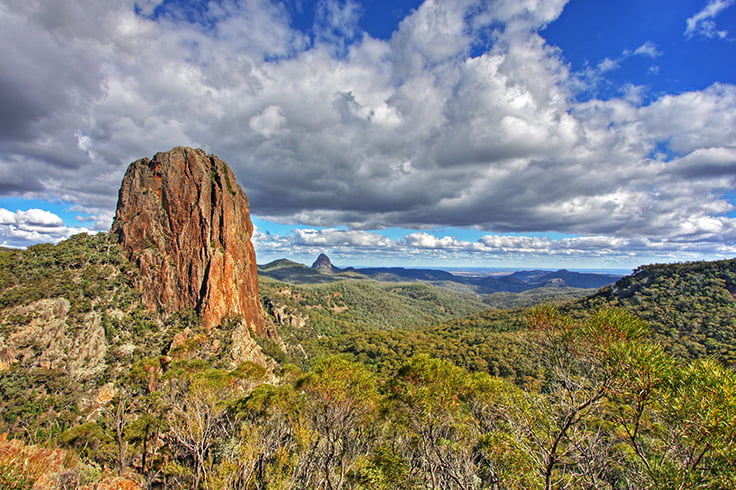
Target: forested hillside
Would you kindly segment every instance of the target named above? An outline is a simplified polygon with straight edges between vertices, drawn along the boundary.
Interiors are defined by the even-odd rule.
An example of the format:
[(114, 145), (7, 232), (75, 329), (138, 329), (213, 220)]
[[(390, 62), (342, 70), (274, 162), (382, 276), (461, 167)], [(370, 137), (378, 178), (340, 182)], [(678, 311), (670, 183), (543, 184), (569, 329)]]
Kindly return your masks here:
[(654, 340), (663, 344), (669, 352), (679, 357), (694, 359), (706, 356), (713, 356), (731, 365), (736, 364), (736, 259), (731, 260), (643, 266), (611, 287), (605, 288), (589, 299), (579, 303), (579, 307), (585, 311), (606, 305), (623, 307), (645, 321), (652, 330)]
[[(736, 360), (736, 302), (734, 298), (736, 270), (736, 260), (643, 266), (633, 274), (587, 298), (562, 305), (560, 310), (580, 320), (600, 309), (612, 307), (621, 308), (645, 321), (651, 332), (651, 340), (663, 346), (667, 352), (678, 358), (689, 360), (712, 356), (726, 365), (733, 365)], [(320, 347), (328, 352), (349, 352), (370, 363), (395, 366), (408, 355), (419, 352), (448, 359), (471, 370), (481, 369), (496, 375), (515, 379), (532, 374), (538, 360), (527, 344), (528, 331), (524, 324), (525, 309), (500, 311), (488, 310), (444, 323), (410, 331), (402, 330), (387, 332), (372, 330), (350, 331), (339, 337), (320, 342)]]
[[(731, 323), (733, 262), (644, 267), (632, 276), (586, 300), (557, 307), (543, 306), (512, 310), (487, 310), (477, 298), (424, 284), (343, 281), (299, 286), (269, 279), (260, 281), (266, 320), (278, 327), (281, 339), (257, 339), (271, 359), (264, 365), (232, 362), (230, 334), (238, 319), (207, 331), (191, 310), (167, 316), (143, 307), (132, 280), (137, 272), (106, 234), (91, 237), (82, 235), (56, 245), (38, 245), (23, 251), (0, 250), (0, 488), (385, 489), (736, 488), (736, 374), (728, 365), (733, 330), (715, 328)], [(719, 358), (701, 356), (709, 351), (678, 347), (683, 339), (705, 346), (718, 345)]]

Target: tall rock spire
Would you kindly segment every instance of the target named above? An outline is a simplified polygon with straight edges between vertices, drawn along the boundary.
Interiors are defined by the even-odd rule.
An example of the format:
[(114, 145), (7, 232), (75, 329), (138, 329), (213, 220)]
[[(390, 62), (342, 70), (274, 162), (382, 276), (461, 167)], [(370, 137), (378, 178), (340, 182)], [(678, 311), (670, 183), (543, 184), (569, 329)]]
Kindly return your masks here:
[(127, 170), (120, 189), (116, 214), (112, 229), (129, 258), (138, 265), (141, 274), (140, 283), (145, 300), (151, 305), (170, 313), (185, 308), (196, 310), (202, 317), (206, 329), (217, 327), (226, 314), (240, 315), (251, 330), (260, 335), (266, 335), (262, 310), (259, 298), (255, 252), (250, 240), (253, 230), (247, 198), (227, 164), (213, 155), (207, 155), (200, 149), (177, 147), (167, 152), (157, 154), (151, 159), (145, 158), (132, 163)]

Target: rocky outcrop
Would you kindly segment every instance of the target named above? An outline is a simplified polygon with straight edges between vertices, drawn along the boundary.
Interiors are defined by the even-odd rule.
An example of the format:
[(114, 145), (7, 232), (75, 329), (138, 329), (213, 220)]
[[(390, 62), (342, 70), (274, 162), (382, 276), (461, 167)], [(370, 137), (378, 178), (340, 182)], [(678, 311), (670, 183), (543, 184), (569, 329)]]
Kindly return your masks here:
[(311, 268), (320, 272), (325, 273), (331, 273), (340, 272), (340, 269), (334, 266), (327, 255), (323, 253), (321, 253), (312, 265)]
[(48, 369), (62, 369), (75, 378), (89, 378), (101, 373), (106, 367), (105, 358), (107, 351), (104, 328), (101, 323), (101, 315), (94, 311), (81, 315), (77, 318), (70, 318), (70, 302), (64, 298), (52, 298), (40, 300), (24, 306), (13, 307), (3, 311), (0, 328), (9, 323), (14, 326), (4, 340), (0, 334), (0, 351), (4, 351), (1, 365), (5, 368), (17, 360), (24, 368), (37, 367)]
[(306, 326), (308, 319), (306, 316), (286, 305), (277, 303), (270, 298), (265, 298), (264, 303), (265, 311), (272, 317), (274, 322), (281, 326), (287, 326), (298, 329), (303, 328)]
[(219, 326), (226, 315), (241, 316), (249, 329), (261, 336), (274, 335), (266, 330), (259, 298), (255, 252), (250, 240), (253, 231), (247, 198), (227, 164), (215, 156), (198, 149), (177, 147), (167, 152), (133, 162), (127, 170), (120, 189), (116, 214), (112, 229), (129, 258), (140, 268), (139, 285), (148, 304), (170, 313), (182, 309), (194, 309), (200, 314), (207, 329)]

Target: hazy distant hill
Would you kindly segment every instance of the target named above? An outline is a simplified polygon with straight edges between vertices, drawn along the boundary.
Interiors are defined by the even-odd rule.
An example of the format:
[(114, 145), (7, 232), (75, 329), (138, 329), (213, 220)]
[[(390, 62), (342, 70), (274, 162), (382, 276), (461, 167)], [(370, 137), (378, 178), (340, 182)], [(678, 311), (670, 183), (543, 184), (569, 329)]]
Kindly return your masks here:
[(563, 269), (557, 271), (545, 273), (533, 278), (529, 278), (526, 282), (531, 285), (546, 286), (556, 287), (561, 286), (585, 288), (593, 288), (597, 289), (613, 283), (622, 277), (621, 275), (593, 273), (584, 273), (574, 272)]
[(259, 275), (296, 284), (311, 284), (332, 282), (347, 279), (370, 279), (386, 282), (425, 282), (462, 292), (472, 292), (480, 294), (490, 294), (500, 292), (509, 292), (518, 293), (539, 288), (564, 288), (597, 289), (614, 282), (619, 279), (620, 275), (572, 272), (565, 270), (553, 271), (521, 271), (501, 276), (473, 277), (457, 275), (439, 269), (420, 269), (397, 267), (351, 268), (340, 269), (334, 266), (325, 254), (321, 254), (311, 267), (284, 259), (274, 261), (258, 267)]
[(451, 281), (464, 283), (465, 279), (445, 271), (432, 269), (410, 269), (399, 267), (381, 267), (377, 268), (362, 268), (350, 269), (357, 273), (380, 281), (392, 281), (396, 282), (413, 281), (424, 281), (428, 282), (447, 281)]
[(507, 276), (492, 276), (481, 278), (470, 278), (469, 280), (471, 284), (475, 285), (476, 291), (481, 293), (510, 292), (521, 292), (538, 287), (526, 281), (513, 276), (512, 274)]
[(360, 279), (365, 277), (350, 271), (331, 272), (327, 272), (285, 259), (279, 259), (258, 267), (259, 276), (263, 276), (278, 280), (295, 284), (311, 284), (328, 283), (348, 279)]

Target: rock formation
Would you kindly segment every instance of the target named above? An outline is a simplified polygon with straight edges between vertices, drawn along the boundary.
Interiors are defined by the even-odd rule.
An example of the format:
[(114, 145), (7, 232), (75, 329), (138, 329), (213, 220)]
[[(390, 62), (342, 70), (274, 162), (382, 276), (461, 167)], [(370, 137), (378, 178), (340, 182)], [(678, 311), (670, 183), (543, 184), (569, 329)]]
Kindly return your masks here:
[(4, 320), (11, 318), (27, 318), (26, 322), (16, 325), (14, 329), (8, 332), (6, 339), (0, 338), (0, 347), (5, 344), (0, 350), (0, 370), (7, 368), (17, 360), (23, 366), (37, 366), (47, 369), (62, 369), (70, 376), (77, 379), (88, 379), (100, 374), (106, 368), (105, 359), (107, 351), (104, 328), (101, 322), (101, 314), (94, 311), (80, 315), (76, 318), (70, 318), (70, 302), (65, 298), (47, 298), (26, 305), (14, 307), (3, 312)]
[(311, 267), (313, 269), (323, 273), (327, 273), (340, 272), (340, 269), (334, 266), (327, 255), (323, 253), (321, 253)]
[(200, 314), (207, 330), (220, 325), (223, 317), (231, 314), (241, 316), (250, 330), (262, 336), (267, 335), (258, 290), (255, 252), (250, 240), (253, 231), (247, 198), (227, 164), (213, 155), (207, 155), (200, 149), (176, 147), (166, 153), (158, 153), (151, 159), (145, 158), (132, 163), (125, 174), (119, 194), (116, 214), (112, 228), (127, 255), (140, 269), (140, 286), (147, 303), (169, 313), (182, 309), (194, 309)]

